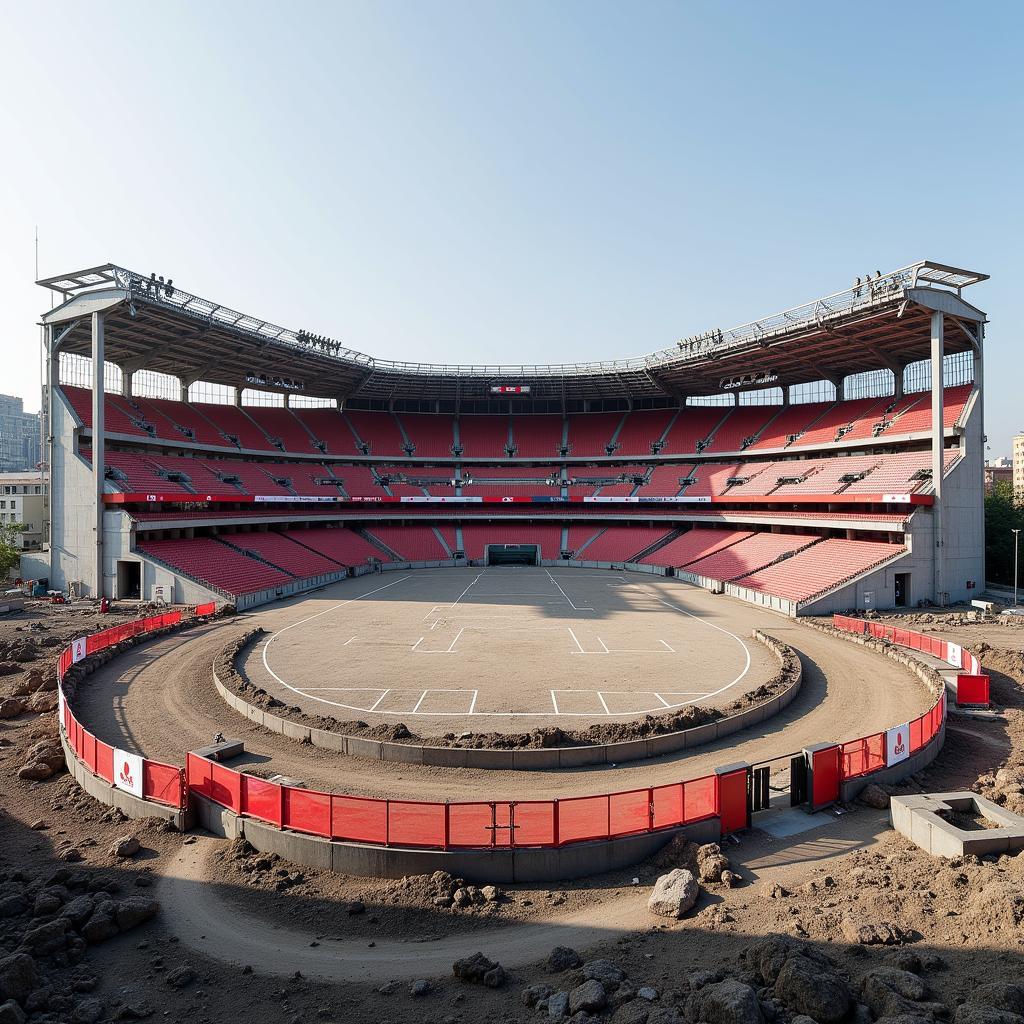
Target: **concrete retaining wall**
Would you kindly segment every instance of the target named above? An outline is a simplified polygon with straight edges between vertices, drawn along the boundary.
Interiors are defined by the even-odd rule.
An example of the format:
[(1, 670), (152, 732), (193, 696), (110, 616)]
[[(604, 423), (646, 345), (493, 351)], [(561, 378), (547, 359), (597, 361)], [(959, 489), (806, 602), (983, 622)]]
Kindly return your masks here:
[(60, 731), (60, 738), (69, 772), (81, 788), (99, 802), (118, 809), (130, 818), (135, 819), (158, 817), (169, 822), (181, 832), (192, 826), (187, 812), (160, 804), (144, 800), (116, 787), (90, 772), (86, 765), (78, 761), (67, 742), (63, 730)]
[(442, 870), (474, 882), (502, 884), (567, 881), (620, 869), (648, 858), (680, 833), (696, 843), (717, 842), (720, 837), (720, 818), (714, 817), (689, 826), (610, 840), (578, 843), (552, 849), (527, 848), (472, 850), (436, 850), (401, 847), (386, 847), (336, 841), (286, 830), (236, 814), (193, 793), (197, 823), (218, 836), (232, 839), (243, 837), (259, 852), (275, 853), (291, 862), (364, 877), (396, 878)]
[(442, 747), (374, 740), (326, 730), (281, 717), (251, 704), (222, 681), (214, 664), (212, 673), (216, 691), (231, 708), (249, 720), (267, 729), (304, 743), (358, 757), (408, 764), (499, 770), (549, 770), (593, 765), (616, 764), (655, 757), (697, 747), (766, 721), (788, 706), (799, 692), (802, 681), (802, 667), (798, 656), (782, 643), (755, 629), (752, 636), (767, 647), (782, 663), (786, 650), (792, 655), (797, 667), (796, 677), (786, 689), (772, 698), (736, 714), (685, 730), (633, 740), (570, 747), (513, 749)]

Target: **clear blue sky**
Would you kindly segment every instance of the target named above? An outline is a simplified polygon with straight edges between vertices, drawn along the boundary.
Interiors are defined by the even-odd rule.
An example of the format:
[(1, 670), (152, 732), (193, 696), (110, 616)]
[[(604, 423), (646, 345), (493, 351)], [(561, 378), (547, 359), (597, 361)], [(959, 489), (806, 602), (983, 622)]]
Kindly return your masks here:
[(0, 1), (0, 181), (0, 392), (20, 393), (38, 407), (37, 316), (48, 300), (33, 286), (33, 229), (39, 224), (42, 275), (109, 261), (170, 276), (185, 288), (271, 320), (329, 335), (375, 355), (403, 359), (544, 362), (640, 354), (701, 330), (734, 325), (843, 287), (859, 274), (927, 258), (989, 272), (993, 278), (967, 295), (990, 314), (987, 378), (991, 455), (1009, 453), (1009, 437), (1024, 424), (1019, 405), (1024, 164), (1024, 76), (1020, 55), (1024, 9), (1019, 3), (955, 4), (480, 2), (63, 4)]

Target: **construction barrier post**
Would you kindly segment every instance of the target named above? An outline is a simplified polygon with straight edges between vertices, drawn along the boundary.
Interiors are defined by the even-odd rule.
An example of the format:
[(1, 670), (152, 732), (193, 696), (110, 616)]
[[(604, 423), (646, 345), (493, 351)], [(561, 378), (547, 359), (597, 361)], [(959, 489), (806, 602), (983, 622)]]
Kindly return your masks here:
[(840, 786), (842, 779), (842, 762), (840, 745), (833, 743), (821, 743), (802, 748), (807, 765), (807, 811), (812, 813), (837, 801), (840, 795)]
[(715, 773), (718, 796), (718, 803), (721, 833), (723, 835), (749, 827), (750, 819), (748, 800), (748, 777), (750, 766), (745, 761), (716, 768)]
[(985, 674), (975, 674), (961, 673), (956, 676), (956, 702), (958, 706), (973, 706), (988, 707), (990, 703), (989, 676)]

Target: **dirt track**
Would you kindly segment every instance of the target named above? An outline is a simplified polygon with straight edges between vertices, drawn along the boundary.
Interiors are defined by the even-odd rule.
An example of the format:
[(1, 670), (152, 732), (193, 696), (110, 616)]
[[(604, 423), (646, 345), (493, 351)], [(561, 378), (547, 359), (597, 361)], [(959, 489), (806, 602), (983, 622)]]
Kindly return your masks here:
[(757, 762), (794, 752), (811, 743), (852, 738), (905, 721), (923, 711), (930, 698), (917, 678), (877, 653), (818, 633), (784, 618), (743, 606), (751, 627), (759, 626), (798, 650), (804, 667), (803, 691), (788, 709), (759, 728), (688, 753), (624, 765), (555, 772), (521, 772), (431, 768), (351, 758), (299, 744), (257, 728), (227, 708), (216, 695), (211, 682), (212, 660), (229, 639), (267, 618), (268, 611), (161, 639), (129, 652), (91, 676), (80, 692), (78, 707), (81, 720), (103, 740), (173, 763), (182, 763), (186, 750), (209, 742), (217, 732), (245, 739), (247, 754), (242, 763), (287, 775), (314, 787), (363, 795), (432, 799), (510, 797), (528, 790), (536, 798), (566, 797), (666, 783), (703, 775), (719, 765), (739, 760)]

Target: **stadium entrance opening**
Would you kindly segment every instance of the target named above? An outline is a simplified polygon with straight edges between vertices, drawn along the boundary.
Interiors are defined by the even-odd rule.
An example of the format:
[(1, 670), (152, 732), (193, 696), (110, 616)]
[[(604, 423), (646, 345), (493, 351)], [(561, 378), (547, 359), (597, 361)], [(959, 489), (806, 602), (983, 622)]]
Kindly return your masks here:
[(117, 560), (117, 587), (116, 596), (120, 599), (137, 599), (141, 597), (141, 562), (129, 560)]
[(491, 544), (487, 546), (486, 565), (520, 565), (533, 566), (539, 564), (539, 546), (532, 544), (506, 545)]
[(894, 576), (894, 604), (898, 607), (904, 607), (908, 605), (909, 573), (896, 573)]

